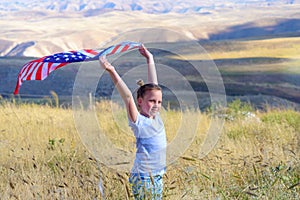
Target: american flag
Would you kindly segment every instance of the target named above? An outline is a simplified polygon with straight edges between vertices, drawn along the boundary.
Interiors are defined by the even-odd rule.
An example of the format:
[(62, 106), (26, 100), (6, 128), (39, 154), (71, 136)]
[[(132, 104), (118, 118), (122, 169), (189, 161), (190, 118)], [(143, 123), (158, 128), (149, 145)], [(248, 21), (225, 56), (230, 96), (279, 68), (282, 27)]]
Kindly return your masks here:
[(14, 93), (15, 95), (19, 93), (20, 87), (24, 81), (31, 80), (43, 80), (53, 71), (66, 65), (70, 63), (79, 62), (90, 61), (99, 59), (100, 56), (106, 56), (131, 50), (140, 47), (142, 43), (132, 42), (122, 42), (122, 43), (108, 47), (103, 50), (84, 49), (77, 51), (70, 51), (58, 53), (40, 58), (29, 62), (24, 65), (21, 69), (18, 75), (18, 79)]

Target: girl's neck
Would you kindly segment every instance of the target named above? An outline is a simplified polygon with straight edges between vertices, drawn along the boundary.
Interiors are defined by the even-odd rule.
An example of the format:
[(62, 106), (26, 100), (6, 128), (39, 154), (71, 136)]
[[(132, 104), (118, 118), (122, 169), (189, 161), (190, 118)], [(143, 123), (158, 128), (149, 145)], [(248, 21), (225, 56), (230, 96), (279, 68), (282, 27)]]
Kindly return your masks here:
[(140, 114), (148, 118), (153, 119), (155, 117), (151, 116), (150, 116), (142, 112), (140, 112)]

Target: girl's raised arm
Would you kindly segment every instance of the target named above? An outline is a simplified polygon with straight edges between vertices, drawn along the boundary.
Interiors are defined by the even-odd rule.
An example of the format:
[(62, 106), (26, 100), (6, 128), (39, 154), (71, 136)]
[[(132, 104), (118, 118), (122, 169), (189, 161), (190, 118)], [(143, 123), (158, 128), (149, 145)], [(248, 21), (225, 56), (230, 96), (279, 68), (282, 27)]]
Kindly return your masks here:
[(131, 121), (134, 122), (136, 121), (138, 113), (138, 110), (135, 104), (134, 99), (131, 92), (125, 83), (121, 78), (113, 66), (109, 63), (105, 57), (100, 57), (99, 60), (101, 65), (105, 70), (109, 72), (110, 75), (113, 82), (122, 98), (125, 104), (128, 116)]
[(148, 69), (148, 83), (151, 83), (158, 84), (158, 82), (156, 70), (154, 59), (152, 54), (147, 49), (144, 45), (141, 45), (140, 49), (139, 47), (139, 52), (147, 59)]

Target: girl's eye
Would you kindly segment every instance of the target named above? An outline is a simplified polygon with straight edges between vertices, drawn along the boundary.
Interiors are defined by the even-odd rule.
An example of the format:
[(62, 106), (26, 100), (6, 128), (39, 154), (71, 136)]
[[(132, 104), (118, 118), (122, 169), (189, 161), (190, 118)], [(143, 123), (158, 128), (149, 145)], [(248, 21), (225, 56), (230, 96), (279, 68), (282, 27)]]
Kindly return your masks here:
[[(155, 103), (157, 101), (153, 100), (149, 100), (149, 102)], [(162, 102), (163, 101), (158, 101), (158, 104), (161, 104)]]

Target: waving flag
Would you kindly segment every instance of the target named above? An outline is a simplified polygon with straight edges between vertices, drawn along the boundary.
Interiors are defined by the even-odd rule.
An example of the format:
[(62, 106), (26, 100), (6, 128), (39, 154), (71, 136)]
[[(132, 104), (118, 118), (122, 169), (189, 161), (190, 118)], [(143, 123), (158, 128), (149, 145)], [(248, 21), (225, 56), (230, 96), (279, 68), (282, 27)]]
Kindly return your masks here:
[(96, 60), (101, 56), (108, 56), (117, 53), (128, 51), (140, 47), (141, 45), (140, 43), (132, 42), (124, 42), (119, 44), (111, 46), (103, 50), (83, 49), (83, 50), (58, 53), (40, 58), (29, 62), (25, 64), (19, 72), (17, 84), (14, 93), (15, 95), (19, 93), (20, 86), (24, 81), (31, 80), (43, 80), (53, 71), (66, 65), (70, 63), (87, 61)]

